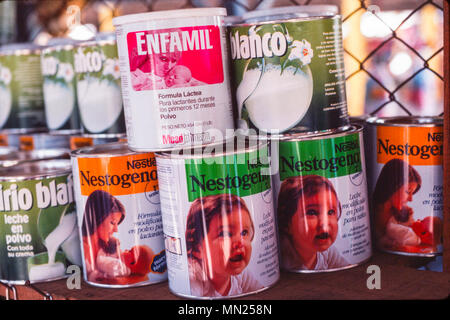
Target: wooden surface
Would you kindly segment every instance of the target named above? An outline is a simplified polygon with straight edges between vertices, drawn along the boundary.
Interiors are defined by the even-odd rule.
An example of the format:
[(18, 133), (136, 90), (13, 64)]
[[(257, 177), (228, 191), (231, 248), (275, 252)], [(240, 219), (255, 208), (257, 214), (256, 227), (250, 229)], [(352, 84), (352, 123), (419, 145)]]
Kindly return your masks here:
[(444, 261), (443, 263), (445, 271), (450, 273), (450, 137), (449, 133), (450, 127), (450, 0), (445, 0), (444, 3), (444, 94), (445, 92), (444, 99)]
[[(329, 273), (306, 274), (282, 273), (281, 279), (274, 286), (263, 292), (245, 297), (239, 299), (266, 300), (296, 300), (325, 299), (329, 300), (340, 299), (386, 300), (425, 299), (444, 299), (449, 296), (450, 288), (450, 274), (441, 272), (421, 271), (405, 266), (405, 257), (386, 254), (376, 253), (373, 258), (363, 265), (350, 269)], [(83, 282), (80, 290), (69, 290), (66, 285), (66, 279), (53, 282), (34, 285), (41, 291), (50, 293), (53, 299), (108, 300), (171, 300), (180, 298), (170, 293), (166, 282), (158, 284), (140, 287), (124, 289), (108, 289), (93, 287)], [(381, 272), (381, 290), (369, 290), (366, 283), (370, 275), (367, 271), (367, 267), (374, 264), (380, 266)], [(31, 288), (17, 285), (17, 298), (22, 300), (43, 299), (43, 296)], [(5, 295), (5, 289), (0, 287), (0, 295)]]

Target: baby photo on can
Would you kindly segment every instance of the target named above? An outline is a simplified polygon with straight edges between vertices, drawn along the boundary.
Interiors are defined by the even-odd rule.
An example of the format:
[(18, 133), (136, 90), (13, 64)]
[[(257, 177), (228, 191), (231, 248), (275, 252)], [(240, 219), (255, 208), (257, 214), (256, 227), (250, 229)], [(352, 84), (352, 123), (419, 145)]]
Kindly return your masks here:
[(129, 151), (123, 142), (82, 148), (72, 152), (73, 169), (76, 174), (75, 186), (77, 202), (79, 203), (78, 211), (85, 282), (96, 286), (117, 288), (151, 284), (167, 280), (167, 273), (157, 179), (154, 156), (150, 153), (139, 154)]
[[(278, 246), (270, 175), (263, 175), (261, 166), (247, 164), (259, 153), (267, 153), (267, 146), (262, 149), (215, 155), (206, 159), (173, 156), (168, 153), (157, 154), (158, 173), (160, 184), (161, 202), (169, 275), (169, 287), (173, 293), (185, 297), (205, 299), (232, 298), (259, 292), (273, 285), (279, 279)], [(237, 162), (241, 158), (245, 156), (245, 161)], [(209, 163), (213, 158), (219, 162)]]
[[(186, 231), (186, 243), (189, 266), (189, 273), (191, 285), (191, 293), (196, 296), (213, 296), (215, 292), (223, 296), (230, 295), (239, 295), (243, 293), (255, 291), (263, 287), (247, 268), (252, 254), (252, 242), (254, 238), (255, 229), (250, 212), (242, 198), (235, 195), (228, 195), (222, 194), (196, 199), (192, 204), (188, 213)], [(204, 234), (204, 224), (209, 232)]]
[(430, 118), (416, 119), (412, 118), (399, 118), (388, 119), (370, 119), (369, 126), (372, 146), (369, 151), (373, 154), (371, 158), (372, 182), (371, 198), (373, 215), (373, 228), (377, 246), (382, 250), (398, 254), (431, 256), (442, 252), (443, 233), (442, 166), (443, 149), (442, 132), (442, 120)]
[(277, 193), (277, 211), (282, 267), (286, 270), (294, 272), (314, 272), (333, 271), (353, 267), (369, 259), (372, 253), (371, 248), (370, 223), (362, 139), (362, 126), (353, 126), (349, 128), (329, 133), (302, 135), (302, 134), (282, 136), (279, 146), (279, 172), (275, 177), (274, 182)]
[(336, 192), (331, 182), (326, 178), (316, 175), (309, 175), (289, 178), (283, 181), (279, 195), (278, 222), (281, 233), (281, 248), (285, 265), (289, 269), (295, 268), (321, 270), (341, 268), (350, 264), (339, 252), (337, 248), (333, 245), (338, 235), (339, 229), (339, 220), (342, 212), (341, 205)]

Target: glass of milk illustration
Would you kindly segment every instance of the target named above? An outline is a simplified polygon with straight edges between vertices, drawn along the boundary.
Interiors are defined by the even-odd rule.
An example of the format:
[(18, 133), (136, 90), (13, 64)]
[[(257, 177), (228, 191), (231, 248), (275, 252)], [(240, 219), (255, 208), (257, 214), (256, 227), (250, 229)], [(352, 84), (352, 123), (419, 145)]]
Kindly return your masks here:
[[(280, 25), (266, 26), (252, 27), (249, 31), (249, 39), (254, 34), (263, 37), (268, 34), (274, 39), (270, 41), (279, 45), (272, 48), (272, 56), (261, 59), (249, 59), (243, 73), (242, 80), (237, 89), (237, 100), (239, 113), (240, 127), (246, 127), (245, 120), (249, 120), (260, 130), (265, 131), (274, 130), (285, 131), (293, 127), (302, 120), (309, 108), (313, 94), (313, 79), (309, 65), (314, 54), (310, 43), (304, 39), (300, 40), (294, 40), (289, 37), (289, 33)], [(277, 51), (279, 55), (284, 54), (281, 58), (276, 56)], [(267, 33), (270, 27), (272, 33)]]
[(40, 211), (38, 222), (38, 227), (39, 233), (43, 240), (43, 243), (47, 249), (47, 252), (43, 252), (32, 257), (28, 258), (28, 268), (29, 278), (31, 282), (55, 279), (64, 277), (66, 274), (66, 264), (74, 264), (81, 265), (81, 257), (75, 207), (73, 203), (63, 207), (58, 207), (48, 208)]

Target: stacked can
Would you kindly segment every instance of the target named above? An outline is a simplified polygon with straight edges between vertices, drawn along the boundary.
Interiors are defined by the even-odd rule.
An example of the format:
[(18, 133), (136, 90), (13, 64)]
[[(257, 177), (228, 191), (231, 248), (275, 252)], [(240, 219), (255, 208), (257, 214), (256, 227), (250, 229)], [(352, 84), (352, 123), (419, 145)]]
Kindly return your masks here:
[(370, 221), (368, 211), (367, 186), (364, 161), (362, 127), (349, 125), (345, 92), (341, 20), (336, 6), (297, 6), (250, 12), (243, 15), (242, 22), (229, 26), (233, 77), (237, 104), (238, 126), (250, 133), (253, 129), (262, 134), (268, 134), (272, 144), (272, 164), (281, 253), (281, 266), (288, 271), (299, 272), (314, 272), (333, 271), (355, 266), (367, 260), (371, 255)]
[(0, 129), (24, 129), (45, 128), (44, 103), (43, 99), (41, 67), (40, 58), (42, 47), (31, 44), (9, 44), (1, 47), (0, 52)]
[(84, 278), (86, 282), (94, 286), (120, 288), (151, 284), (167, 280), (166, 261), (155, 158), (153, 153), (138, 153), (128, 150), (126, 143), (110, 143), (76, 150), (71, 153), (79, 225), (83, 258)]
[(296, 6), (250, 12), (242, 16), (244, 22), (228, 26), (231, 51), (232, 67), (237, 106), (238, 128), (254, 128), (259, 131), (272, 132), (311, 132), (335, 129), (348, 124), (347, 104), (345, 93), (345, 81), (341, 25), (341, 17), (337, 14), (337, 6)]
[(279, 278), (278, 241), (274, 211), (272, 185), (269, 164), (269, 142), (249, 143), (248, 138), (228, 140), (224, 143), (183, 150), (182, 155), (166, 152), (157, 154), (157, 164), (160, 189), (169, 276), (169, 288), (173, 293), (185, 297), (205, 299), (232, 298), (259, 292), (272, 286)]
[(46, 121), (48, 129), (59, 133), (72, 134), (81, 132), (81, 127), (78, 108), (74, 67), (74, 52), (75, 40), (64, 39), (54, 40), (51, 45), (42, 50), (41, 60), (43, 80), (43, 87)]
[(76, 215), (71, 166), (69, 160), (56, 159), (36, 160), (30, 159), (18, 159), (16, 165), (0, 167), (0, 280), (15, 284), (23, 284), (28, 281), (32, 283), (59, 279), (67, 276), (66, 269), (69, 265), (81, 265), (81, 259)]
[(369, 189), (371, 197), (374, 241), (379, 249), (392, 253), (418, 257), (434, 257), (442, 254), (443, 214), (443, 117), (425, 117), (409, 116), (411, 117), (371, 118), (367, 119), (368, 149)]
[(81, 121), (82, 135), (73, 135), (70, 142), (71, 146), (94, 145), (97, 143), (116, 142), (124, 136), (125, 129), (124, 113), (121, 92), (119, 63), (117, 53), (117, 47), (114, 33), (98, 33), (95, 39), (83, 42), (77, 44), (74, 51), (74, 65), (76, 84), (76, 91)]
[(126, 120), (128, 144), (131, 149), (139, 151), (157, 151), (223, 141), (227, 129), (234, 129), (230, 88), (229, 83), (226, 38), (223, 19), (226, 14), (225, 8), (202, 8), (154, 12), (119, 17), (112, 19), (116, 29), (122, 81), (122, 90)]

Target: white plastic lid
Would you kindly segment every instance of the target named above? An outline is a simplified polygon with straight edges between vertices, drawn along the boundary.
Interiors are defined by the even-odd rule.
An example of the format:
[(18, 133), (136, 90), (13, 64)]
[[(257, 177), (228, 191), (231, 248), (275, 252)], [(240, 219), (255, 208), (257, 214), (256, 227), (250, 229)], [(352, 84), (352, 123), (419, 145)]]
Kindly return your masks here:
[(270, 17), (280, 17), (284, 18), (301, 17), (333, 16), (338, 14), (339, 11), (337, 6), (333, 5), (307, 5), (303, 6), (291, 6), (271, 8), (262, 10), (256, 10), (245, 13), (242, 15), (242, 19), (246, 22), (253, 21), (266, 21)]
[(193, 17), (214, 16), (226, 16), (227, 14), (226, 8), (215, 7), (213, 8), (195, 8), (174, 10), (156, 11), (144, 13), (126, 15), (117, 17), (112, 20), (114, 26), (130, 23), (140, 22), (152, 20), (163, 20), (172, 19)]

